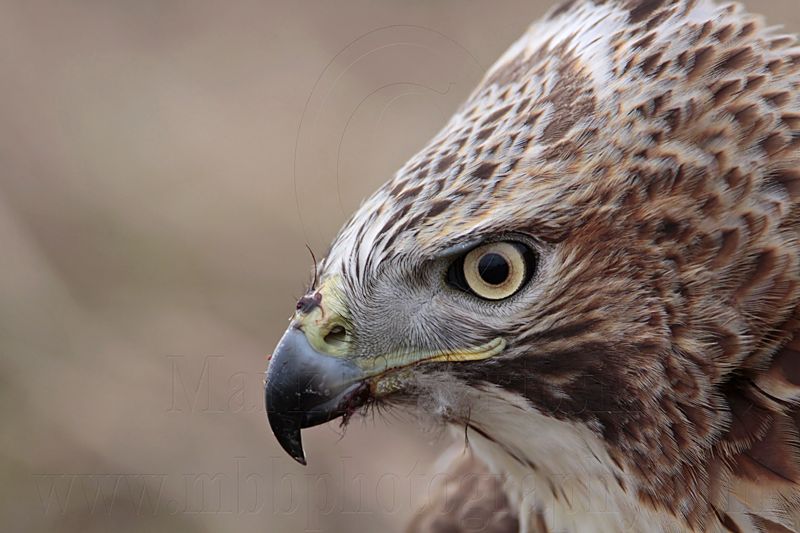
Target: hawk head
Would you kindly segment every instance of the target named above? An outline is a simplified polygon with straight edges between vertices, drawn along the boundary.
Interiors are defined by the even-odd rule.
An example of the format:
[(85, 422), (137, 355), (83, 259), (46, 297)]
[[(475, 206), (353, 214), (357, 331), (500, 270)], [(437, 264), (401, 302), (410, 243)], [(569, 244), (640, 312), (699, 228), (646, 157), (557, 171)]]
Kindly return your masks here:
[(745, 524), (723, 505), (734, 492), (747, 512), (762, 504), (784, 514), (767, 517), (783, 525), (800, 475), (795, 405), (800, 398), (800, 357), (792, 347), (798, 318), (800, 153), (800, 51), (794, 38), (772, 33), (735, 5), (718, 6), (709, 0), (570, 0), (532, 27), (498, 62), (442, 131), (362, 206), (340, 232), (317, 272), (318, 281), (298, 303), (295, 314), (271, 361), (266, 386), (269, 421), (280, 443), (296, 460), (304, 462), (299, 430), (382, 403), (463, 427), (487, 464), (518, 481), (526, 475), (549, 490), (536, 490), (535, 500), (571, 508), (559, 495), (557, 476), (567, 474), (590, 488), (599, 478), (618, 509), (644, 510), (697, 529), (713, 522)]

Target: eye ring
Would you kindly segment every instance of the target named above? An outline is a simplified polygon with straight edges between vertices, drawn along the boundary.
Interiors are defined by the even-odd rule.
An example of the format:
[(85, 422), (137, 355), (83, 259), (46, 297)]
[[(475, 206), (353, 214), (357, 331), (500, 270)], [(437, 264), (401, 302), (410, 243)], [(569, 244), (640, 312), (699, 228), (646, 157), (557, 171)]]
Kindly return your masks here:
[(485, 300), (496, 301), (507, 299), (517, 293), (531, 277), (535, 266), (535, 255), (529, 247), (517, 242), (509, 241), (498, 241), (477, 246), (451, 264), (447, 276), (448, 284)]

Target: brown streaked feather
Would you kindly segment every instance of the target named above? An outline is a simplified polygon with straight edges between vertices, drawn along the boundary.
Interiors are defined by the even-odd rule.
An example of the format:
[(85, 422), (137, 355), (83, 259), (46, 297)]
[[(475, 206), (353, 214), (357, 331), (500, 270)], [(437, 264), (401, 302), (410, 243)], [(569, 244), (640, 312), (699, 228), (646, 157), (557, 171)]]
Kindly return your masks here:
[(411, 521), (407, 529), (408, 533), (515, 533), (520, 530), (516, 510), (512, 507), (503, 487), (503, 481), (501, 477), (490, 472), (486, 466), (466, 449), (456, 455), (453, 461), (448, 467), (446, 475), (433, 490), (428, 491), (429, 498)]

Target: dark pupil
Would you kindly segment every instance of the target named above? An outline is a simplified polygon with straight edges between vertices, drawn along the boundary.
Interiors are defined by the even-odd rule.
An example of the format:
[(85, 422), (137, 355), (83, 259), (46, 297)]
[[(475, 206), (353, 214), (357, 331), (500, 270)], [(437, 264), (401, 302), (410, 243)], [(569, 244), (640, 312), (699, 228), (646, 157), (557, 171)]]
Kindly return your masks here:
[(510, 272), (509, 264), (503, 256), (495, 253), (487, 253), (479, 259), (478, 268), (478, 272), (482, 280), (491, 285), (499, 285), (506, 281)]

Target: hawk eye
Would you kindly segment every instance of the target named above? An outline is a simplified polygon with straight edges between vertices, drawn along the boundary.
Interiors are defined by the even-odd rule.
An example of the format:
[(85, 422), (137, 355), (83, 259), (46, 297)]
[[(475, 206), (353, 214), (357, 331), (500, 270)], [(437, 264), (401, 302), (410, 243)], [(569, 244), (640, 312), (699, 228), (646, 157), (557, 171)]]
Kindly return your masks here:
[(535, 267), (535, 256), (530, 248), (520, 243), (512, 242), (492, 242), (473, 249), (450, 265), (447, 275), (448, 284), (487, 300), (501, 300), (509, 297), (518, 292), (530, 278)]

